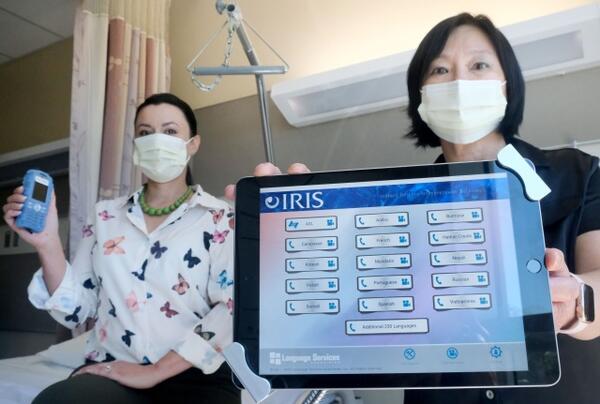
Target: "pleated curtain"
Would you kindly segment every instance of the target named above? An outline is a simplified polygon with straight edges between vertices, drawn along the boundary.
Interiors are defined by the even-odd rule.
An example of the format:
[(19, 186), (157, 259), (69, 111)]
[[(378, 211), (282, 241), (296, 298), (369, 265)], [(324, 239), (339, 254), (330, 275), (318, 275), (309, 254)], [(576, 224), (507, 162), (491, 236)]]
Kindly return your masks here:
[(168, 25), (170, 0), (82, 0), (75, 16), (70, 141), (70, 229), (69, 252), (73, 256), (82, 237), (82, 231), (98, 199), (109, 199), (128, 194), (141, 185), (141, 173), (132, 165), (135, 108), (149, 95), (168, 91), (170, 86), (170, 60), (168, 44)]

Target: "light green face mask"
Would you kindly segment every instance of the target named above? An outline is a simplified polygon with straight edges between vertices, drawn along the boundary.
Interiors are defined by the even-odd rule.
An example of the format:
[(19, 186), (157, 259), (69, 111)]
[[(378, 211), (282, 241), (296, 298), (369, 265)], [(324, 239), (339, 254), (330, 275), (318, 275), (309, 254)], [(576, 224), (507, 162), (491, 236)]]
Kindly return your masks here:
[(502, 90), (505, 83), (499, 80), (458, 80), (450, 82), (426, 85), (421, 89), (422, 101), (418, 109), (419, 114), (421, 118), (437, 136), (453, 144), (466, 144), (476, 142), (496, 129), (504, 117), (506, 108), (507, 102)]
[(192, 139), (185, 141), (177, 137), (161, 133), (157, 133), (136, 138), (134, 144), (133, 162), (142, 169), (142, 172), (150, 179), (159, 183), (163, 183), (171, 181), (181, 175), (187, 164), (190, 158), (187, 154), (187, 145)]

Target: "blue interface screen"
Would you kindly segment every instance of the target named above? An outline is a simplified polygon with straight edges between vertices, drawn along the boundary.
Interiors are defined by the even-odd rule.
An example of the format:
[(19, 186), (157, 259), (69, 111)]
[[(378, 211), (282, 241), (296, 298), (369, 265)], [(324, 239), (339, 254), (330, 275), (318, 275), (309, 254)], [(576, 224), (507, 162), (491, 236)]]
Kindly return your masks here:
[(259, 372), (266, 375), (289, 374), (403, 373), (502, 371), (527, 370), (527, 361), (508, 181), (505, 173), (480, 175), (262, 189), (260, 197), (260, 314)]

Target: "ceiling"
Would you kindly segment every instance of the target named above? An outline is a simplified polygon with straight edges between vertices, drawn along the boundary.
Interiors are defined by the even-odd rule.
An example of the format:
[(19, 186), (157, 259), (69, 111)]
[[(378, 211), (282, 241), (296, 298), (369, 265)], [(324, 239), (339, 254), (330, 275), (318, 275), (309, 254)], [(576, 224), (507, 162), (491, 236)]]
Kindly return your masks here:
[(72, 36), (73, 34), (74, 18), (78, 0), (0, 0), (0, 64), (25, 55)]

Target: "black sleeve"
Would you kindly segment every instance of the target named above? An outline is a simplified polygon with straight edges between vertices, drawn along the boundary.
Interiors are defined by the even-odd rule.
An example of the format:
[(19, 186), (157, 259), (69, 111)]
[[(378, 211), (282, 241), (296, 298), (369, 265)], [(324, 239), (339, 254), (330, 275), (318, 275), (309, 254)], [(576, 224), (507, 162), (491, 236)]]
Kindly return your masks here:
[[(584, 198), (582, 215), (580, 225), (578, 231), (578, 235), (591, 231), (600, 230), (600, 169), (597, 165), (589, 178)], [(594, 163), (598, 165), (598, 159), (593, 159)]]

